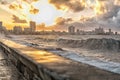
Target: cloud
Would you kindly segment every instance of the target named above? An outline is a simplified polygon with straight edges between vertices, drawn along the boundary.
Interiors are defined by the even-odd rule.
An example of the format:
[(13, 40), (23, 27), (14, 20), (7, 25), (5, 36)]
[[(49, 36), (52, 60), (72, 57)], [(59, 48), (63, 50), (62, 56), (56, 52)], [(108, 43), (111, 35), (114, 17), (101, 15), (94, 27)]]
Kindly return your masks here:
[(65, 23), (65, 19), (61, 17), (60, 17), (56, 19), (56, 24), (60, 25), (64, 25)]
[(27, 21), (25, 20), (18, 19), (20, 18), (18, 17), (14, 15), (13, 14), (13, 18), (11, 19), (13, 19), (13, 23), (27, 23)]
[(30, 3), (40, 1), (38, 0), (21, 0), (25, 2), (26, 2), (30, 4)]
[[(107, 11), (108, 12), (101, 14), (103, 15), (98, 16), (97, 19), (98, 23), (103, 24), (110, 26), (113, 25), (111, 26), (115, 27), (120, 27), (120, 22), (119, 24), (120, 20), (120, 5), (116, 4), (113, 3), (116, 1), (112, 0), (106, 0), (105, 8)], [(110, 24), (111, 24), (112, 25), (110, 25)]]
[[(120, 1), (120, 0), (119, 0), (95, 0), (99, 2), (98, 3), (97, 6), (95, 2), (94, 4), (95, 6), (93, 7), (98, 7), (97, 10), (100, 11), (102, 11), (101, 14), (100, 15), (98, 14), (95, 15), (91, 17), (92, 16), (82, 16), (80, 19), (80, 21), (76, 22), (73, 21), (73, 23), (66, 23), (66, 19), (62, 18), (59, 18), (57, 21), (58, 25), (59, 24), (64, 24), (62, 28), (61, 25), (60, 26), (58, 29), (60, 28), (60, 29), (64, 28), (63, 29), (67, 27), (65, 26), (69, 26), (72, 25), (79, 29), (90, 30), (92, 30), (97, 27), (102, 27), (106, 29), (109, 29), (110, 28), (114, 31), (120, 31), (120, 3), (119, 5)], [(103, 6), (104, 8), (103, 12), (101, 9)], [(94, 9), (90, 10), (93, 11), (94, 11)], [(116, 1), (118, 2), (116, 3), (115, 1)], [(101, 5), (102, 4), (104, 5)]]
[[(83, 23), (84, 27), (86, 27), (90, 29), (91, 28), (98, 27), (102, 27), (106, 29), (110, 28), (116, 31), (119, 31), (120, 29), (120, 3), (119, 5), (120, 1), (120, 0), (96, 0), (98, 2), (94, 4), (94, 8), (98, 11), (98, 15), (97, 13), (96, 15), (92, 17), (88, 17), (84, 16), (79, 20), (84, 22)], [(79, 23), (78, 26), (80, 25)], [(117, 3), (115, 2), (117, 1)], [(94, 9), (93, 10), (94, 12)]]
[(4, 5), (6, 5), (8, 2), (4, 0), (1, 0), (0, 3)]
[(18, 9), (22, 9), (22, 6), (21, 5), (16, 3), (17, 4), (11, 4), (9, 5), (9, 9), (18, 10)]
[(85, 8), (85, 4), (86, 0), (80, 0), (82, 1), (78, 0), (50, 0), (50, 3), (54, 4), (58, 9), (62, 9), (64, 7), (68, 8), (73, 11), (76, 12), (83, 10)]
[(74, 20), (71, 19), (73, 18), (67, 18), (67, 19), (60, 17), (59, 16), (56, 20), (56, 24), (59, 25), (63, 25), (68, 23)]
[[(20, 2), (14, 2), (14, 3), (12, 3), (9, 5), (9, 9), (12, 9), (12, 10), (24, 10), (24, 8), (23, 5)], [(27, 2), (26, 4), (27, 4), (27, 7), (31, 8), (28, 10), (31, 14), (37, 14), (39, 12), (39, 9), (33, 7), (34, 6), (29, 4), (28, 0), (21, 0), (25, 2)], [(37, 0), (29, 0), (30, 2), (37, 1)], [(27, 9), (27, 8), (26, 8)], [(27, 10), (26, 11), (27, 11)]]
[(39, 9), (33, 8), (32, 8), (28, 11), (32, 14), (36, 14), (39, 13)]
[(66, 22), (72, 22), (74, 20), (72, 18), (68, 18), (67, 17)]

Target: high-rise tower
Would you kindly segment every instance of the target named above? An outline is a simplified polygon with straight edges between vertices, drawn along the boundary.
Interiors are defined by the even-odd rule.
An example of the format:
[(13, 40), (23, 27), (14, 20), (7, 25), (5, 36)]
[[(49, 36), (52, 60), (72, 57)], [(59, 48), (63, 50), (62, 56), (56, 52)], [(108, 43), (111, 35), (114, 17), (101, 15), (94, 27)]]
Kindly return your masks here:
[(30, 21), (30, 26), (31, 32), (35, 32), (36, 28), (36, 23), (32, 21)]
[(2, 22), (0, 20), (0, 27), (2, 27)]

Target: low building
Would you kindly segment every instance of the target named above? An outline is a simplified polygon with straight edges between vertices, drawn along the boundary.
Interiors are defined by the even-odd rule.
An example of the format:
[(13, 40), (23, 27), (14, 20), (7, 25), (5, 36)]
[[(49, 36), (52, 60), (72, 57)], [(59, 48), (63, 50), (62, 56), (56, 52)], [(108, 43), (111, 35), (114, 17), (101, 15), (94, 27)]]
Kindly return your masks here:
[(80, 30), (78, 28), (76, 31), (77, 36), (79, 33), (80, 35)]
[(103, 28), (99, 27), (100, 28), (95, 28), (95, 34), (105, 34), (105, 32)]
[(118, 32), (115, 32), (115, 35), (118, 35)]
[(27, 34), (31, 34), (31, 28), (24, 28), (24, 33)]
[(113, 35), (114, 33), (114, 31), (113, 33), (111, 29), (109, 29), (108, 32), (105, 33), (108, 35)]
[(18, 26), (14, 26), (13, 31), (14, 34), (21, 34), (22, 32), (22, 27)]
[(75, 34), (75, 27), (74, 26), (70, 26), (69, 28), (68, 26), (68, 33), (71, 34)]

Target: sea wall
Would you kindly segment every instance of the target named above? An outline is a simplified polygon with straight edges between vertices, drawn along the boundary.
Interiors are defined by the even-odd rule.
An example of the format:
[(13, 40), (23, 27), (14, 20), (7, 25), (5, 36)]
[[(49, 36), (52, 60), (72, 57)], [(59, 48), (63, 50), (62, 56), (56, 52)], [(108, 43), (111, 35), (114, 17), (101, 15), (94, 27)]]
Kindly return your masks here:
[[(14, 41), (6, 40), (5, 39), (0, 41), (0, 47), (7, 56), (8, 58), (8, 60), (10, 60), (18, 70), (24, 77), (25, 80), (119, 80), (120, 78), (120, 74), (118, 74), (104, 70), (102, 70), (93, 66), (92, 66), (78, 62), (73, 61), (69, 59), (61, 57), (62, 56), (55, 55), (55, 53), (51, 53), (50, 54), (49, 49), (46, 49), (49, 51), (41, 51), (41, 50), (30, 47), (13, 42)], [(60, 51), (55, 51), (57, 52), (66, 53), (66, 51), (64, 51), (58, 50)], [(54, 49), (53, 51), (55, 52)]]
[(51, 70), (46, 70), (48, 69), (39, 65), (34, 61), (30, 59), (23, 55), (21, 55), (20, 51), (17, 50), (9, 47), (6, 45), (2, 43), (0, 43), (0, 47), (7, 56), (8, 61), (11, 61), (12, 63), (18, 70), (23, 76), (25, 80), (67, 80), (67, 79), (60, 76), (55, 73), (50, 71)]

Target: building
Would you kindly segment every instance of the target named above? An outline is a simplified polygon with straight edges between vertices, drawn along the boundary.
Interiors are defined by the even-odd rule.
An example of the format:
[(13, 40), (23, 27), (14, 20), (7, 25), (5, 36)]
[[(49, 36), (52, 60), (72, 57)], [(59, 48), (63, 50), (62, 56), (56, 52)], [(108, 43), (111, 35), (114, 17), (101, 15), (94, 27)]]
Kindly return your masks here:
[(73, 34), (75, 33), (75, 27), (74, 26), (70, 26), (69, 28), (68, 26), (68, 33)]
[(78, 28), (76, 31), (76, 34), (80, 34), (80, 30)]
[(22, 32), (22, 27), (18, 26), (14, 26), (13, 31), (15, 34), (21, 34)]
[(2, 22), (0, 20), (0, 27), (2, 27)]
[(118, 35), (118, 32), (115, 32), (115, 35)]
[(106, 31), (106, 35), (113, 35), (114, 33), (114, 31), (113, 33), (111, 29), (109, 29), (107, 33)]
[(99, 27), (100, 28), (95, 28), (95, 34), (105, 34), (105, 32), (103, 28)]
[(31, 28), (24, 28), (24, 33), (27, 34), (31, 34)]
[(111, 31), (113, 30), (109, 29), (109, 33), (113, 32)]
[(32, 21), (30, 21), (30, 26), (31, 32), (35, 32), (36, 30), (36, 23)]
[(3, 26), (3, 22), (1, 20), (0, 22), (0, 34), (7, 34), (7, 32), (6, 27)]
[(108, 34), (109, 32), (109, 36), (110, 35), (114, 34), (110, 28)]

